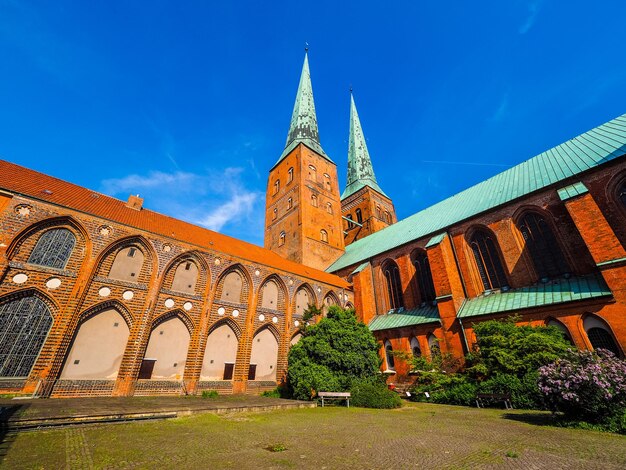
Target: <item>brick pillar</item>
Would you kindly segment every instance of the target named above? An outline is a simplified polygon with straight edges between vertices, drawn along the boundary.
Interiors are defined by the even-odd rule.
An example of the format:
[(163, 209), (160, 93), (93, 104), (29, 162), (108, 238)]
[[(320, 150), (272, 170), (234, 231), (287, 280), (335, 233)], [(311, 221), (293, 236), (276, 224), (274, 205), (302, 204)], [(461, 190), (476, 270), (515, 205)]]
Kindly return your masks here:
[(207, 269), (207, 279), (205, 289), (202, 296), (204, 300), (200, 307), (200, 314), (199, 319), (190, 341), (190, 347), (189, 360), (186, 365), (183, 378), (187, 392), (191, 395), (196, 394), (198, 383), (200, 379), (201, 372), (208, 335), (208, 330), (210, 315), (213, 303), (212, 286), (211, 278), (209, 269)]
[(368, 325), (372, 318), (377, 314), (377, 310), (375, 297), (372, 266), (368, 263), (366, 267), (354, 275), (352, 279), (354, 290), (354, 304), (357, 316), (359, 320)]
[(626, 309), (626, 251), (619, 241), (597, 204), (591, 195), (580, 182), (571, 187), (577, 187), (580, 193), (570, 198), (564, 197), (567, 191), (559, 190), (559, 194), (564, 201), (566, 207), (607, 285), (612, 292), (616, 302), (603, 308), (600, 314), (609, 324), (615, 336), (623, 351), (626, 351), (626, 318), (623, 313)]
[(443, 346), (447, 352), (460, 359), (463, 355), (463, 335), (456, 313), (464, 298), (464, 294), (453, 251), (450, 238), (446, 235), (440, 241), (427, 247), (427, 252), (437, 299), (437, 304), (442, 325), (443, 335)]
[[(254, 321), (256, 317), (257, 291), (253, 288), (249, 294), (249, 298), (246, 321), (244, 330), (239, 341), (233, 378), (233, 393), (245, 393), (247, 390), (247, 385), (252, 345), (253, 335)], [(253, 286), (251, 280), (249, 285)]]

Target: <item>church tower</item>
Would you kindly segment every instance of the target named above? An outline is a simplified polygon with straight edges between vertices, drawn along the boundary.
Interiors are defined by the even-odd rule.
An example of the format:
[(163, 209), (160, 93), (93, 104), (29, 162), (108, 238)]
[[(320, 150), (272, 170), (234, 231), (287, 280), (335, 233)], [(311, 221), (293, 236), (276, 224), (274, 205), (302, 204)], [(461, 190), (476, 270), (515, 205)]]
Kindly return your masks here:
[(397, 219), (392, 201), (382, 190), (377, 183), (352, 93), (351, 92), (350, 126), (348, 157), (348, 171), (346, 188), (341, 196), (341, 208), (344, 221), (345, 246), (353, 242), (395, 223)]
[(324, 270), (343, 254), (345, 246), (341, 218), (341, 208), (336, 165), (326, 154), (320, 144), (307, 53), (305, 57), (285, 148), (277, 163), (270, 169), (266, 198), (265, 247), (290, 260), (319, 269)]

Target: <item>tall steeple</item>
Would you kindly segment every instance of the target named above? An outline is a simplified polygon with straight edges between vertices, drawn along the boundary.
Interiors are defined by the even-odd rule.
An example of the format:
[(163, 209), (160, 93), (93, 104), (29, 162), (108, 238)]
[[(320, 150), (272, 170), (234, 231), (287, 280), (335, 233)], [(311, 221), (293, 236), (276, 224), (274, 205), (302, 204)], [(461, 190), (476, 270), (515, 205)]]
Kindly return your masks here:
[(302, 143), (325, 158), (331, 161), (322, 148), (320, 144), (318, 127), (310, 75), (308, 60), (308, 55), (305, 51), (305, 57), (296, 98), (292, 115), (291, 122), (284, 151), (282, 153), (277, 163), (290, 153), (298, 144)]
[(359, 118), (352, 93), (351, 94), (350, 123), (349, 145), (348, 154), (348, 170), (346, 187), (340, 199), (345, 199), (365, 186), (369, 186), (384, 196), (387, 196), (378, 185), (374, 172)]

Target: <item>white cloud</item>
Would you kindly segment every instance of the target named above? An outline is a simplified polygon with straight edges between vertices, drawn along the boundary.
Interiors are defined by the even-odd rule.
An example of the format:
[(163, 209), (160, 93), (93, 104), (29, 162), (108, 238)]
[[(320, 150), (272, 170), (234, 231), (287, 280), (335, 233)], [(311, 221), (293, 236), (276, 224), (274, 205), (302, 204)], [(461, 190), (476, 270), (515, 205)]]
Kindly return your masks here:
[(536, 0), (531, 2), (528, 6), (528, 15), (523, 23), (518, 30), (521, 35), (525, 34), (531, 29), (535, 22), (541, 5), (541, 0)]
[[(246, 174), (243, 168), (229, 167), (222, 170), (212, 170), (202, 174), (179, 171), (172, 173), (154, 171), (145, 175), (133, 174), (120, 178), (102, 180), (101, 185), (101, 192), (125, 199), (128, 194), (139, 194), (145, 199), (144, 207), (217, 231), (222, 231), (234, 236), (248, 232), (245, 238), (252, 242), (262, 243), (262, 234), (249, 233), (249, 228), (262, 226), (264, 213), (262, 192), (255, 188), (247, 188), (245, 181)], [(255, 175), (250, 178), (256, 181)]]

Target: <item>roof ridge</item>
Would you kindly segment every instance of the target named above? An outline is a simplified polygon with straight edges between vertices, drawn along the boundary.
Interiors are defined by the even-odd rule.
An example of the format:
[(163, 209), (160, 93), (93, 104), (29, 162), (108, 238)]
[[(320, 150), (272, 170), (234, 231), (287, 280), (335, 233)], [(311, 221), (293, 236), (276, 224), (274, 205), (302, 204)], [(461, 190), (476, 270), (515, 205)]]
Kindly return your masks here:
[[(327, 269), (328, 272), (334, 272), (411, 241), (430, 235), (489, 210), (502, 205), (617, 158), (626, 153), (626, 113), (569, 139), (526, 160), (419, 211), (393, 224), (348, 245), (344, 254)], [(583, 142), (599, 140), (594, 135), (609, 132), (615, 136), (613, 145), (603, 141), (608, 148), (602, 150), (597, 156), (592, 156), (580, 146)], [(536, 169), (540, 170), (541, 180), (529, 178), (530, 173), (537, 175)], [(558, 166), (558, 172), (554, 171), (552, 176), (548, 170), (548, 165), (555, 171), (554, 164)], [(620, 132), (616, 127), (623, 128)]]
[[(57, 177), (48, 175), (26, 167), (0, 159), (0, 171), (4, 177), (0, 181), (0, 188), (34, 199), (64, 207), (173, 240), (233, 256), (254, 263), (262, 264), (306, 278), (336, 285), (348, 285), (345, 281), (332, 274), (332, 278), (325, 278), (329, 273), (288, 260), (268, 249), (233, 237), (150, 209), (134, 210), (128, 208), (123, 200), (98, 192), (101, 197), (95, 198), (84, 197), (89, 193), (98, 193), (88, 188), (67, 181)], [(50, 189), (52, 194), (40, 193), (44, 189)]]

